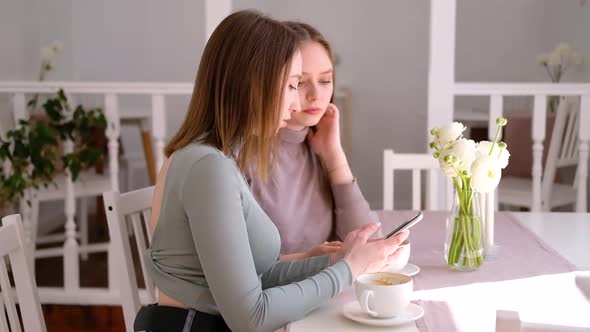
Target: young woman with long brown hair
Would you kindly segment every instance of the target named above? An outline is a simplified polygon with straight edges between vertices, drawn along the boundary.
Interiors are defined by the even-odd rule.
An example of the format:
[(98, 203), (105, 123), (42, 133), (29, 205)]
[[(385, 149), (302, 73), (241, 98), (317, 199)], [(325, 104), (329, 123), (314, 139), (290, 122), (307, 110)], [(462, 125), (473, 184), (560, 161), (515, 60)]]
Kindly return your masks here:
[(332, 102), (334, 92), (335, 72), (331, 45), (319, 31), (310, 25), (302, 22), (286, 22), (302, 39), (300, 50), (302, 54), (302, 77), (298, 86), (301, 108), (301, 112), (293, 113), (285, 128), (280, 129), (278, 135), (278, 148), (269, 177), (260, 176), (253, 166), (246, 175), (251, 189), (261, 206), (278, 228), (281, 238), (281, 260), (301, 259), (338, 251), (341, 244), (340, 240), (345, 238), (347, 234), (363, 224), (369, 222), (370, 208), (361, 191), (349, 165), (340, 140), (339, 110)]

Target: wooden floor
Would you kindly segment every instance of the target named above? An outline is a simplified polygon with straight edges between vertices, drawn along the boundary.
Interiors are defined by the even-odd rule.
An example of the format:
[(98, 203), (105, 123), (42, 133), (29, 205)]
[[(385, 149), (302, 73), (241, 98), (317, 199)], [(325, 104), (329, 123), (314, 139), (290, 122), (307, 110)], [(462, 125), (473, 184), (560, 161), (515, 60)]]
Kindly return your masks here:
[[(72, 332), (76, 331), (95, 332), (125, 332), (122, 310), (120, 306), (84, 306), (62, 305), (43, 305), (43, 310), (48, 332)], [(86, 261), (80, 261), (80, 287), (106, 287), (108, 283), (107, 270), (107, 258), (106, 254), (91, 254)], [(36, 261), (36, 273), (38, 286), (45, 286), (50, 287), (63, 286), (63, 258), (49, 258)], [(108, 241), (108, 230), (105, 220), (101, 217), (89, 218), (90, 242), (101, 242)]]

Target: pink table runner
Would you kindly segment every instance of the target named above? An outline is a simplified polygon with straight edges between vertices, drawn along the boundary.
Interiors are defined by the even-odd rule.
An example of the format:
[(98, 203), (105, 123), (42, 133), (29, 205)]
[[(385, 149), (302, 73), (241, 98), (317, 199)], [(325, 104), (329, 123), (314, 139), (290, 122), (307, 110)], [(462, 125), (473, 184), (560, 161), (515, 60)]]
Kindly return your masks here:
[[(487, 282), (492, 282), (574, 271), (576, 267), (569, 262), (546, 244), (530, 231), (516, 222), (508, 213), (497, 213), (495, 224), (496, 243), (499, 247), (497, 255), (494, 259), (485, 261), (478, 271), (470, 272), (459, 272), (451, 270), (446, 264), (444, 257), (445, 217), (447, 212), (425, 212), (424, 220), (412, 228), (410, 239), (412, 244), (410, 261), (421, 268), (421, 272), (414, 277), (414, 290), (423, 290)], [(425, 308), (425, 316), (416, 323), (420, 332), (440, 330), (441, 325), (445, 327), (444, 331), (453, 331), (452, 315), (444, 302), (424, 301), (417, 302)], [(378, 212), (384, 231), (391, 229), (402, 222), (406, 216), (412, 214), (403, 212), (382, 211)]]

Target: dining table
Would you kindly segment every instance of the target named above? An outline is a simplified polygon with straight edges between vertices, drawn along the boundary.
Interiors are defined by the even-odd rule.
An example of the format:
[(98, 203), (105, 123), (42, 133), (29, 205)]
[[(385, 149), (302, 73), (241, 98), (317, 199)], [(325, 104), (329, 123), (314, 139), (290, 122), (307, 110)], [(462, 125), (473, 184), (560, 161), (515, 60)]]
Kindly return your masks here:
[[(590, 331), (590, 300), (575, 280), (586, 278), (590, 287), (590, 213), (550, 212), (521, 212), (501, 211), (494, 213), (495, 241), (493, 250), (486, 254), (484, 262), (476, 271), (464, 272), (451, 269), (445, 261), (444, 250), (446, 222), (449, 211), (424, 211), (424, 219), (411, 229), (410, 238), (411, 249), (410, 262), (419, 268), (419, 272), (412, 277), (414, 289), (411, 301), (424, 309), (423, 317), (399, 325), (383, 326), (357, 322), (345, 317), (343, 310), (351, 305), (356, 299), (352, 287), (343, 291), (311, 312), (302, 319), (291, 323), (284, 329), (289, 332), (310, 331), (394, 331), (398, 332), (469, 331), (480, 332), (495, 331), (497, 309), (518, 313), (522, 324), (556, 327), (555, 331), (570, 328), (574, 331)], [(398, 225), (415, 211), (376, 211), (384, 231)]]

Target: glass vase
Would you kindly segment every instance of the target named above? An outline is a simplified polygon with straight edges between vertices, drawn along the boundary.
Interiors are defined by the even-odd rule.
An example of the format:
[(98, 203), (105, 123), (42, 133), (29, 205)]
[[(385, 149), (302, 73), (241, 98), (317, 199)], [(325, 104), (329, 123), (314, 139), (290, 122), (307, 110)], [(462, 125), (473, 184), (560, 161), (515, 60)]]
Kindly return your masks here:
[(483, 256), (483, 230), (482, 217), (478, 194), (475, 190), (455, 190), (455, 195), (453, 205), (451, 211), (446, 220), (445, 257), (448, 265), (452, 268), (461, 271), (473, 271), (478, 269), (484, 261)]

